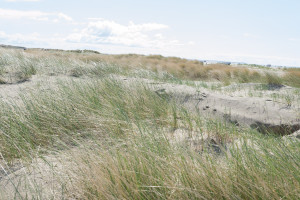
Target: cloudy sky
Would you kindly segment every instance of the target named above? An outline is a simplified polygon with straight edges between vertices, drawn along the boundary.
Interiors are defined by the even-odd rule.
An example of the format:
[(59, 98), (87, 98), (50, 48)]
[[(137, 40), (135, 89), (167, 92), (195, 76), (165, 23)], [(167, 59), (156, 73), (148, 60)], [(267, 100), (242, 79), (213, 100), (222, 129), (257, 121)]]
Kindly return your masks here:
[(186, 0), (182, 1), (168, 0), (0, 0), (0, 44), (22, 45), (28, 47), (58, 48), (67, 49), (93, 49), (105, 53), (126, 53), (159, 54), (167, 56), (177, 56), (186, 58), (245, 62), (249, 63), (294, 66), (300, 66), (300, 0)]

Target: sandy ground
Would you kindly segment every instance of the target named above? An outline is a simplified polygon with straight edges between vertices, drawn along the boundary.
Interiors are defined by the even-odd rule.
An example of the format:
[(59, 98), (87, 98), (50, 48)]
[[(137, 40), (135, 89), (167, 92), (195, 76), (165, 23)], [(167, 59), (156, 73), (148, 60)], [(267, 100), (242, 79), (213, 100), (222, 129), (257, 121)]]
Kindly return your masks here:
[(23, 83), (11, 84), (0, 84), (0, 100), (10, 103), (19, 103), (17, 102), (21, 100), (21, 95), (27, 94), (38, 89), (42, 92), (45, 90), (49, 90), (57, 81), (57, 77), (53, 76), (41, 76), (35, 75), (29, 81), (21, 82)]
[(57, 153), (49, 154), (42, 157), (37, 157), (30, 163), (19, 162), (19, 163), (14, 165), (14, 167), (5, 167), (7, 166), (5, 162), (1, 160), (0, 167), (2, 174), (0, 172), (0, 199), (6, 200), (7, 199), (72, 199), (68, 196), (66, 196), (66, 188), (69, 188), (72, 183), (70, 177), (76, 177), (74, 166), (74, 161), (72, 160), (75, 156), (78, 149), (74, 148), (71, 150), (64, 150)]
[(212, 91), (205, 88), (197, 88), (185, 85), (178, 85), (176, 84), (155, 82), (143, 79), (130, 79), (126, 78), (122, 80), (136, 83), (137, 82), (141, 82), (148, 85), (151, 88), (159, 95), (167, 94), (181, 105), (183, 105), (192, 112), (198, 113), (203, 116), (214, 118), (222, 118), (238, 125), (249, 126), (258, 130), (263, 133), (269, 132), (273, 132), (277, 134), (284, 135), (290, 134), (300, 129), (300, 110), (299, 106), (290, 106), (285, 103), (274, 101), (272, 99), (264, 97), (247, 97), (243, 96), (238, 92), (230, 95), (226, 95), (221, 93)]

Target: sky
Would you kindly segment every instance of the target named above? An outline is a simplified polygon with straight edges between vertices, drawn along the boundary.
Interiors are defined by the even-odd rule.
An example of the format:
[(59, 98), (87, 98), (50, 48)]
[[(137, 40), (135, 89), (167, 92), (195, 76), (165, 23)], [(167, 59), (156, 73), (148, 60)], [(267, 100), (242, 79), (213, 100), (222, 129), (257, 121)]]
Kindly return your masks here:
[(6, 44), (30, 47), (69, 49), (89, 49), (96, 50), (102, 53), (117, 54), (121, 53), (156, 54), (167, 56), (176, 56), (191, 59), (242, 62), (257, 64), (268, 64), (286, 66), (300, 66), (300, 0), (294, 0), (151, 0), (9, 0), (0, 0), (0, 44)]

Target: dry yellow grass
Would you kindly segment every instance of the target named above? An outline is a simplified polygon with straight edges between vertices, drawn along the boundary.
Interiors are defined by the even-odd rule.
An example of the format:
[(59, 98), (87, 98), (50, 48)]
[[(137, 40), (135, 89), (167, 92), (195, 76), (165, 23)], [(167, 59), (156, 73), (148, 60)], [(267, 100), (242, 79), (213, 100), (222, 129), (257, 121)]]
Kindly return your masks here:
[(154, 72), (166, 72), (176, 77), (177, 78), (191, 80), (216, 81), (222, 82), (226, 85), (228, 85), (232, 82), (245, 83), (253, 82), (271, 84), (284, 84), (296, 87), (300, 87), (300, 68), (292, 68), (286, 69), (282, 75), (278, 74), (270, 69), (255, 69), (250, 67), (238, 66), (233, 66), (222, 64), (215, 64), (203, 65), (203, 62), (175, 57), (164, 57), (160, 55), (151, 55), (125, 54), (113, 55), (96, 53), (91, 51), (74, 51), (52, 50), (29, 49), (25, 51), (25, 53), (36, 59), (47, 57), (49, 59), (53, 59), (65, 61), (66, 57), (71, 61), (78, 61), (82, 63), (102, 62), (115, 65), (125, 69), (143, 69), (150, 70)]
[(300, 87), (300, 68), (287, 68), (286, 71), (285, 75), (283, 76), (284, 82), (291, 86), (298, 87)]
[[(184, 59), (176, 57), (164, 57), (160, 55), (149, 55), (149, 56), (134, 54), (121, 54), (117, 55), (99, 54), (89, 52), (83, 53), (79, 53), (60, 51), (55, 50), (51, 51), (44, 51), (32, 49), (25, 51), (35, 57), (46, 56), (53, 56), (57, 58), (63, 58), (67, 57), (72, 60), (79, 60), (85, 62), (104, 62), (113, 64), (127, 68), (134, 68), (151, 70), (155, 72), (162, 71), (167, 72), (179, 78), (189, 79), (196, 80), (206, 80), (227, 81), (230, 79), (235, 79), (241, 82), (248, 82), (251, 80), (255, 80), (259, 79), (261, 74), (257, 71), (253, 69), (247, 69), (243, 67), (230, 66), (222, 64), (217, 64), (203, 65), (202, 61)], [(245, 76), (249, 76), (248, 78)]]

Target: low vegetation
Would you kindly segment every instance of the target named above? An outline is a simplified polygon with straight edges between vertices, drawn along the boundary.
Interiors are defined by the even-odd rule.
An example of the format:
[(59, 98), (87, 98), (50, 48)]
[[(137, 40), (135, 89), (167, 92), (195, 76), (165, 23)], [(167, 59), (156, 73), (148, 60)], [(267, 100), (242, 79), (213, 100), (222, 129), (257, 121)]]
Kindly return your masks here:
[(286, 74), (284, 75), (284, 79), (283, 77), (285, 83), (294, 87), (296, 87), (300, 88), (300, 72), (299, 68), (290, 68), (292, 69), (288, 69)]
[(21, 53), (19, 52), (11, 54), (7, 52), (1, 52), (0, 61), (0, 84), (6, 84), (4, 83), (10, 84), (23, 82), (29, 79), (31, 76), (36, 74), (36, 70), (31, 59), (25, 56)]
[[(247, 83), (252, 82), (272, 84), (284, 84), (295, 87), (300, 87), (300, 76), (298, 68), (292, 68), (284, 70), (279, 69), (275, 70), (271, 68), (262, 68), (252, 67), (247, 65), (243, 66), (233, 66), (222, 64), (214, 64), (204, 65), (202, 61), (182, 59), (175, 57), (165, 57), (158, 55), (152, 55), (146, 56), (134, 54), (114, 55), (101, 54), (88, 51), (72, 52), (74, 51), (43, 51), (32, 49), (26, 51), (25, 58), (31, 58), (31, 62), (34, 61), (38, 63), (42, 62), (44, 66), (41, 71), (45, 72), (44, 68), (46, 63), (51, 66), (51, 70), (57, 69), (53, 73), (58, 73), (67, 72), (72, 73), (76, 76), (80, 76), (82, 68), (74, 66), (89, 65), (93, 65), (96, 63), (104, 63), (120, 67), (124, 70), (135, 69), (141, 69), (150, 70), (156, 73), (163, 72), (168, 73), (179, 79), (192, 80), (215, 81), (219, 81), (226, 85), (236, 82), (241, 83)], [(70, 68), (75, 68), (67, 71), (66, 64)], [(64, 58), (68, 56), (68, 60)], [(63, 68), (59, 70), (59, 66)]]
[[(217, 65), (203, 66), (200, 62), (174, 58), (166, 58), (159, 56), (119, 55), (113, 56), (92, 53), (56, 52), (46, 52), (34, 50), (27, 52), (0, 50), (0, 67), (2, 76), (12, 66), (16, 66), (15, 71), (23, 72), (29, 78), (33, 75), (43, 77), (55, 77), (55, 82), (42, 81), (35, 85), (31, 92), (21, 93), (18, 99), (10, 100), (0, 99), (0, 152), (2, 169), (8, 167), (7, 171), (19, 162), (29, 165), (38, 157), (44, 157), (52, 152), (66, 152), (73, 162), (62, 160), (57, 165), (67, 167), (64, 181), (56, 184), (61, 184), (61, 192), (52, 192), (49, 198), (108, 199), (300, 199), (300, 144), (298, 140), (284, 139), (271, 135), (262, 135), (256, 131), (218, 120), (206, 118), (199, 113), (191, 113), (164, 94), (153, 91), (141, 81), (120, 81), (131, 77), (181, 83), (188, 80), (216, 81), (223, 84), (255, 82), (275, 85), (288, 84), (296, 87), (299, 77), (295, 71), (290, 71), (281, 76), (271, 72), (262, 72), (240, 67)], [(32, 198), (37, 199), (46, 199), (41, 189), (42, 184), (35, 184), (28, 186), (18, 184), (13, 186), (13, 198), (20, 199)], [(194, 141), (188, 140), (181, 142), (174, 141), (176, 130), (184, 130), (190, 135), (195, 134), (201, 139)], [(287, 79), (291, 74), (296, 77), (294, 81)], [(32, 179), (31, 174), (25, 174), (28, 179)], [(60, 175), (53, 173), (52, 179)], [(76, 154), (68, 153), (74, 150)]]

